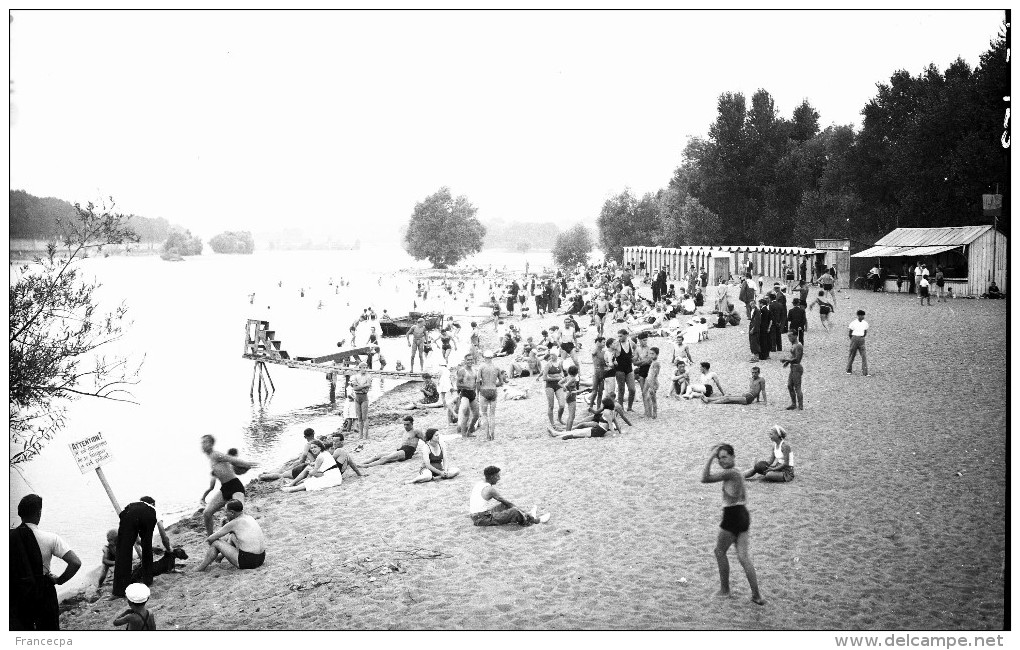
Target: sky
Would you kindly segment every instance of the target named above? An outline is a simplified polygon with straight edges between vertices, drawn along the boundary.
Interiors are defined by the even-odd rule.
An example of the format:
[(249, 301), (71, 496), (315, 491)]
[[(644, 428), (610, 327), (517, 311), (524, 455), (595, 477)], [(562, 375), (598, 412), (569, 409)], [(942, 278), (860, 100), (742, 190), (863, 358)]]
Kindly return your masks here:
[(12, 11), (10, 30), (11, 117), (10, 188), (81, 202), (112, 195), (119, 211), (169, 219), (208, 239), (222, 230), (274, 231), (292, 227), (372, 241), (393, 241), (418, 202), (444, 185), (470, 198), (481, 220), (552, 221), (565, 228), (578, 221), (593, 224), (606, 198), (630, 186), (638, 195), (666, 186), (689, 138), (707, 135), (720, 93), (768, 90), (785, 118), (806, 97), (821, 115), (821, 124), (861, 124), (860, 110), (898, 68), (916, 75), (932, 62), (942, 70), (959, 56), (974, 67), (1004, 20), (1002, 11), (612, 11), (136, 12)]

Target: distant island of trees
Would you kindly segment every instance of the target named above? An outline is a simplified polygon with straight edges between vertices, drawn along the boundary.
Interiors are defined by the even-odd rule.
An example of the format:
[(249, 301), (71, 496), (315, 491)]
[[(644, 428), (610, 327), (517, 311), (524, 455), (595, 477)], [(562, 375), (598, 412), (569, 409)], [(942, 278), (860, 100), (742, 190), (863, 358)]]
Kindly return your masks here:
[(482, 222), (485, 227), (486, 231), (483, 241), (483, 249), (496, 248), (503, 248), (508, 250), (525, 252), (530, 249), (552, 249), (560, 232), (559, 227), (553, 222), (507, 222), (498, 218), (491, 221)]

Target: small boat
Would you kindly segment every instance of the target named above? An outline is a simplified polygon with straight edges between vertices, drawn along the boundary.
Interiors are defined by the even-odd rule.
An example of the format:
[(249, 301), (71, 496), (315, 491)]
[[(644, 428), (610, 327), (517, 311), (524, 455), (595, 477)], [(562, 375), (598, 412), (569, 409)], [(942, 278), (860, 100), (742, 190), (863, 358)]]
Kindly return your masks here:
[(390, 318), (380, 318), (379, 322), (382, 332), (382, 337), (388, 337), (405, 336), (419, 318), (424, 318), (426, 330), (433, 330), (441, 327), (443, 320), (443, 314), (437, 313), (422, 313), (411, 311), (406, 317)]

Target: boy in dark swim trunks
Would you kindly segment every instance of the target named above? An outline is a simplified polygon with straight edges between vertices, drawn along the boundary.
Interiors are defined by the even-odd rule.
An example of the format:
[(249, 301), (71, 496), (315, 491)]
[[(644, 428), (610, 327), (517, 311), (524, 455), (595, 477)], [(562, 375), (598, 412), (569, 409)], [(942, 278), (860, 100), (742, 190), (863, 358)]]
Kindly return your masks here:
[(393, 462), (401, 462), (410, 459), (416, 451), (419, 440), (424, 440), (424, 434), (420, 431), (413, 428), (414, 420), (413, 416), (404, 416), (403, 421), (406, 436), (398, 450), (390, 453), (376, 456), (361, 465), (363, 467), (370, 467), (377, 466)]
[[(265, 558), (265, 537), (257, 521), (252, 517), (243, 513), (243, 504), (235, 499), (226, 504), (227, 523), (205, 540), (210, 547), (203, 561), (195, 570), (204, 572), (213, 561), (222, 556), (238, 569), (253, 569), (263, 565)], [(229, 535), (229, 542), (222, 539)]]
[[(723, 518), (721, 523), (715, 552), (720, 574), (721, 588), (717, 595), (726, 597), (730, 596), (728, 549), (735, 544), (737, 548), (738, 559), (746, 574), (752, 593), (751, 601), (759, 605), (764, 605), (766, 601), (760, 595), (755, 568), (751, 560), (749, 531), (750, 517), (746, 507), (746, 493), (743, 473), (735, 468), (735, 453), (732, 445), (722, 444), (714, 447), (704, 467), (701, 479), (701, 483), (723, 482)], [(717, 459), (722, 471), (712, 472), (712, 464)]]

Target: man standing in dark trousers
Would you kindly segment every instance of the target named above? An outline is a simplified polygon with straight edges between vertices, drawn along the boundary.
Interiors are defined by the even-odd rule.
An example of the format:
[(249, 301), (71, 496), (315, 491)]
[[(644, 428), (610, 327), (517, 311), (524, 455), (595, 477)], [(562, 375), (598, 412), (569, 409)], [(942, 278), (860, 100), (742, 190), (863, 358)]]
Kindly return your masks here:
[(660, 269), (657, 275), (655, 284), (653, 287), (653, 302), (658, 302), (666, 291), (667, 275), (665, 269)]
[(807, 265), (806, 258), (802, 258), (799, 268), (799, 281), (806, 283), (807, 281)]
[(782, 351), (782, 334), (787, 322), (787, 311), (784, 302), (780, 297), (777, 296), (772, 298), (769, 304), (769, 310), (772, 324), (771, 335), (771, 346), (770, 351)]
[(760, 359), (760, 335), (761, 311), (753, 300), (748, 305), (749, 319), (748, 332), (750, 349), (753, 356), (750, 362), (758, 362)]
[(796, 333), (798, 341), (802, 344), (804, 343), (804, 332), (807, 327), (806, 313), (799, 298), (793, 298), (793, 306), (789, 311), (787, 315), (788, 331), (792, 333)]
[[(58, 535), (39, 529), (42, 509), (42, 497), (29, 493), (18, 503), (18, 514), (22, 521), (20, 526), (10, 530), (9, 623), (11, 631), (59, 631), (59, 611), (55, 585), (64, 584), (76, 574), (82, 565), (80, 559)], [(67, 565), (60, 577), (54, 577), (50, 572), (50, 563), (53, 556), (61, 558)]]
[[(130, 583), (132, 567), (133, 548), (136, 540), (140, 540), (141, 554), (142, 583), (151, 586), (153, 566), (152, 536), (158, 523), (154, 499), (144, 495), (139, 501), (128, 504), (119, 515), (120, 521), (118, 530), (117, 551), (112, 598), (124, 597), (126, 588)], [(160, 524), (160, 535), (166, 534)]]
[(752, 311), (755, 307), (755, 291), (752, 287), (749, 278), (744, 278), (741, 282), (740, 293), (739, 291), (738, 299), (745, 304), (746, 311), (748, 318), (751, 318)]
[(767, 298), (763, 298), (759, 301), (760, 307), (760, 317), (759, 340), (760, 351), (759, 356), (760, 360), (765, 360), (769, 358), (772, 321)]

